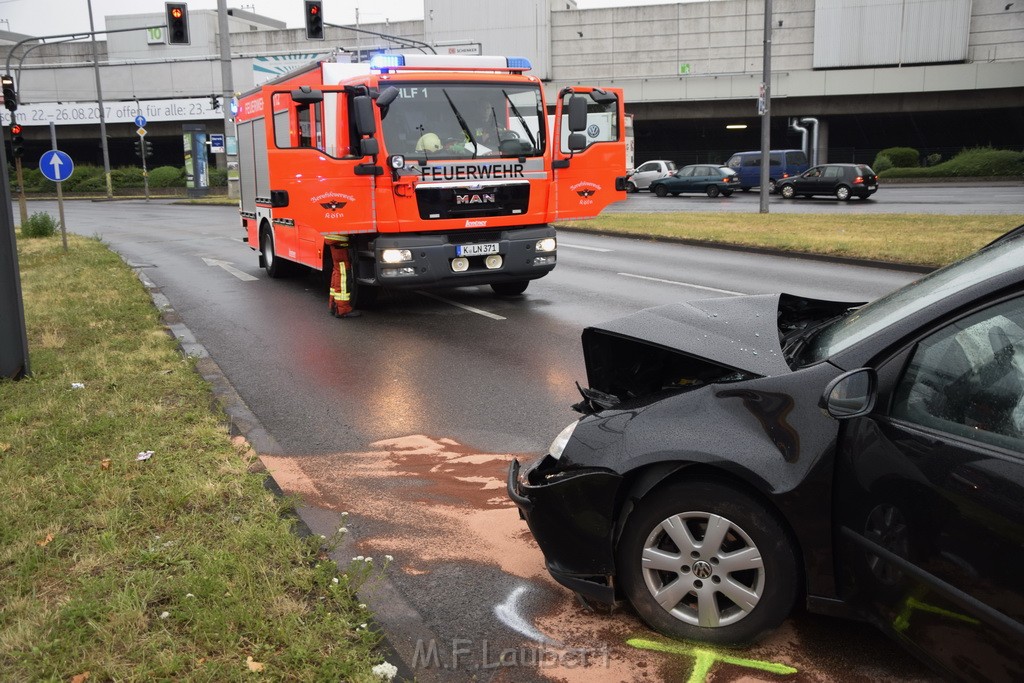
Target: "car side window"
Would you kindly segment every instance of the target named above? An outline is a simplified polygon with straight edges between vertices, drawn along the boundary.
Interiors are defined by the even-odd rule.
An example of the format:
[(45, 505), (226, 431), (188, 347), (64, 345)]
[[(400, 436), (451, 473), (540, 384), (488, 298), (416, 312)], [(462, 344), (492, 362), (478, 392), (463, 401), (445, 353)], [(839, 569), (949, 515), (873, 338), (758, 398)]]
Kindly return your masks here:
[(826, 167), (823, 172), (822, 178), (837, 178), (841, 176), (841, 167)]
[(650, 162), (643, 164), (638, 168), (638, 172), (646, 172), (659, 170), (658, 169), (657, 165)]
[(691, 177), (694, 175), (695, 169), (694, 167), (685, 167), (677, 173), (677, 177)]
[(917, 345), (895, 393), (891, 417), (984, 443), (1018, 451), (1024, 450), (1024, 296), (998, 304), (953, 323), (934, 333)]
[(822, 171), (820, 167), (816, 167), (811, 169), (804, 174), (806, 178), (816, 178), (820, 176)]
[(741, 158), (738, 156), (733, 156), (728, 160), (727, 165), (729, 168), (736, 169), (740, 168), (741, 164)]

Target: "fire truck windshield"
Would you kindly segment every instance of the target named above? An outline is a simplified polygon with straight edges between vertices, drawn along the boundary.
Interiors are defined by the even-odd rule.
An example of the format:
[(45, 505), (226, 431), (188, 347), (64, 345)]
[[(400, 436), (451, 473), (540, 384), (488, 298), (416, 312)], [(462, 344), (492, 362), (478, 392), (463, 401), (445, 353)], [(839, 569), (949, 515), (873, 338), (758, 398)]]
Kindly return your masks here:
[(485, 84), (445, 82), (405, 82), (396, 85), (400, 94), (383, 112), (383, 134), (387, 152), (425, 161), (443, 158), (500, 158), (543, 155), (546, 142), (541, 94), (538, 86), (503, 83)]

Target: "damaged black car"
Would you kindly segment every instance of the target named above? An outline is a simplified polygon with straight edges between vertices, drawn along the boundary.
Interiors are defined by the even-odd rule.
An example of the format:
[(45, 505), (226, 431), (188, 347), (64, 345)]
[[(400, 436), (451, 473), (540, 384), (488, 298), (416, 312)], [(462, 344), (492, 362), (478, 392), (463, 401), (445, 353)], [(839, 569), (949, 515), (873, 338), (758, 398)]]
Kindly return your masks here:
[(550, 575), (585, 599), (613, 605), (626, 600), (652, 628), (673, 637), (727, 644), (749, 643), (781, 623), (800, 600), (812, 611), (871, 620), (947, 676), (1001, 680), (1024, 680), (1020, 650), (1024, 642), (1024, 272), (1024, 225), (977, 252), (869, 304), (829, 302), (781, 294), (733, 297), (660, 306), (584, 330), (582, 337), (587, 373), (578, 419), (557, 436), (546, 454), (526, 466), (512, 462), (507, 489), (544, 554)]

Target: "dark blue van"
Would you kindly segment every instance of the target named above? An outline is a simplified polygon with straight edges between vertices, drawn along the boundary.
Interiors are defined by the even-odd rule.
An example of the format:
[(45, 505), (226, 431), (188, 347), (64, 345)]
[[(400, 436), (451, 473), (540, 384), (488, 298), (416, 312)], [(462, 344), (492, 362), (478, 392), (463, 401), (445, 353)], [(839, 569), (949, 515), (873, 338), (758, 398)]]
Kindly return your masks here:
[[(770, 150), (769, 192), (776, 193), (776, 183), (782, 179), (801, 174), (810, 168), (806, 154), (801, 150)], [(760, 185), (761, 158), (761, 151), (750, 151), (736, 153), (730, 157), (726, 165), (737, 173), (739, 177), (739, 189), (746, 191)]]

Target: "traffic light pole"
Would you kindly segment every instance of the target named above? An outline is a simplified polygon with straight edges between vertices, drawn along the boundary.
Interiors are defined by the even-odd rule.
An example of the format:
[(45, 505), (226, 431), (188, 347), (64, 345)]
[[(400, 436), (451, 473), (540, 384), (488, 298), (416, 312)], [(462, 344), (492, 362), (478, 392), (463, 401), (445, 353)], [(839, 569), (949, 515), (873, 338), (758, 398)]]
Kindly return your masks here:
[[(27, 335), (23, 305), (12, 208), (8, 175), (0, 172), (0, 319), (5, 323), (0, 326), (0, 378), (19, 379), (30, 374)], [(0, 144), (0, 168), (7, 168), (6, 146)]]

